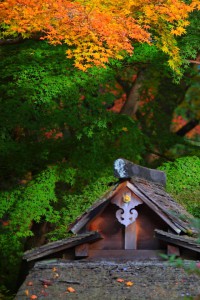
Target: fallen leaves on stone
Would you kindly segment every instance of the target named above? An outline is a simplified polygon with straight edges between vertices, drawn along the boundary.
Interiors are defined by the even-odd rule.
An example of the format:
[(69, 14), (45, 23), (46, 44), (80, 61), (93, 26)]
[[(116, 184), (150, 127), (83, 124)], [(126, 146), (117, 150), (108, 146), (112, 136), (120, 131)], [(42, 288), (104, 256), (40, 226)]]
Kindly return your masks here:
[(129, 287), (133, 285), (134, 283), (130, 281), (129, 281), (125, 283), (127, 287), (128, 285)]
[(29, 298), (32, 300), (34, 300), (38, 298), (36, 295), (33, 295)]
[(118, 278), (116, 281), (120, 283), (126, 283), (124, 284), (128, 287), (131, 287), (134, 283), (130, 281), (125, 282), (125, 280), (121, 278)]
[(118, 277), (117, 282), (121, 283), (125, 281), (123, 280), (125, 279), (119, 278)]
[(71, 293), (75, 293), (76, 291), (73, 287), (69, 287), (68, 286), (67, 291)]

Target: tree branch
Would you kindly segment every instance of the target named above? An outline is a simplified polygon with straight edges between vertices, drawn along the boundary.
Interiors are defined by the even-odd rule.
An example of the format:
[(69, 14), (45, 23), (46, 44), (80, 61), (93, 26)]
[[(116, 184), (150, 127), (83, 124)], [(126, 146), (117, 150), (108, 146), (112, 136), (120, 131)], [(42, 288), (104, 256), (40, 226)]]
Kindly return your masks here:
[(8, 45), (17, 44), (18, 44), (24, 41), (25, 40), (21, 37), (16, 37), (18, 38), (8, 39), (0, 39), (0, 46)]
[(182, 136), (182, 137), (184, 136), (190, 131), (198, 125), (200, 121), (199, 119), (192, 119), (176, 132), (176, 133), (178, 136)]

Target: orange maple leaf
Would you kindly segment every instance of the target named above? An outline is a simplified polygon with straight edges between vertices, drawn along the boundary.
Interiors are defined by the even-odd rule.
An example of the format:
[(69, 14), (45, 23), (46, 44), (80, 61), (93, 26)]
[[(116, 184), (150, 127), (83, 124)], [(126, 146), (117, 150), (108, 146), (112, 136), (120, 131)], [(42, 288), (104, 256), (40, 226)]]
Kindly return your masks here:
[(124, 279), (120, 278), (119, 277), (116, 281), (120, 283), (124, 282)]
[(75, 293), (76, 291), (74, 288), (70, 287), (69, 288), (68, 286), (67, 291), (71, 293)]
[(33, 295), (29, 298), (32, 300), (34, 300), (38, 298), (37, 295)]
[(68, 44), (72, 48), (66, 52), (68, 58), (74, 58), (74, 66), (85, 72), (91, 65), (91, 64), (104, 67), (110, 58), (115, 58), (122, 59), (124, 55), (133, 53), (132, 41), (140, 43), (151, 43), (151, 39), (150, 28), (155, 36), (154, 40), (157, 47), (168, 54), (171, 59), (174, 63), (169, 66), (174, 69), (178, 69), (180, 65), (180, 56), (178, 52), (174, 55), (173, 50), (177, 44), (174, 35), (181, 35), (185, 33), (185, 28), (188, 24), (189, 14), (191, 11), (200, 9), (199, 0), (191, 0), (190, 3), (180, 0), (157, 1), (141, 0), (108, 1), (96, 0), (84, 1), (86, 0), (15, 0), (5, 0), (0, 2), (0, 23), (7, 25), (3, 33), (5, 37), (19, 32), (23, 38), (29, 38), (33, 34), (43, 32), (41, 39), (47, 39), (51, 44), (56, 45), (64, 43)]
[(128, 285), (129, 287), (133, 285), (134, 283), (130, 281), (129, 281), (125, 283), (127, 287)]

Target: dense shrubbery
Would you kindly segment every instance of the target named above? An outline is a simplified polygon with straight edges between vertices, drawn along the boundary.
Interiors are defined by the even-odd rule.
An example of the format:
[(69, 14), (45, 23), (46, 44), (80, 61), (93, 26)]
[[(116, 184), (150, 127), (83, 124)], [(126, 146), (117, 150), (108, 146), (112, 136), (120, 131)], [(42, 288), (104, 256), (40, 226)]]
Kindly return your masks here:
[[(42, 218), (44, 220), (55, 224), (59, 219), (59, 215), (58, 211), (54, 209), (54, 204), (57, 200), (55, 192), (55, 185), (59, 178), (59, 167), (52, 167), (44, 171), (33, 180), (30, 180), (25, 186), (21, 186), (8, 192), (1, 192), (0, 197), (1, 204), (0, 211), (0, 217), (2, 221), (0, 228), (0, 254), (1, 258), (0, 263), (1, 269), (5, 271), (1, 273), (1, 276), (5, 276), (5, 278), (0, 278), (10, 281), (11, 277), (15, 281), (19, 267), (20, 259), (24, 249), (25, 238), (33, 235), (31, 228), (33, 222), (40, 222)], [(66, 182), (71, 183), (73, 180), (74, 173), (72, 169), (69, 169), (65, 175)]]
[(167, 176), (167, 189), (175, 198), (180, 203), (193, 215), (198, 218), (200, 218), (200, 158), (195, 156), (185, 157), (179, 158), (173, 162), (169, 162), (164, 164), (160, 169), (166, 172)]
[(66, 237), (67, 233), (67, 226), (91, 204), (99, 196), (108, 188), (107, 184), (114, 179), (107, 174), (83, 188), (82, 193), (77, 193), (72, 190), (76, 184), (82, 185), (76, 170), (67, 166), (66, 163), (59, 164), (61, 165), (49, 167), (31, 180), (25, 185), (8, 192), (1, 192), (0, 197), (1, 204), (0, 217), (2, 223), (0, 227), (0, 268), (5, 271), (1, 273), (1, 279), (7, 280), (12, 284), (16, 281), (17, 273), (18, 272), (26, 238), (33, 236), (32, 227), (33, 223), (47, 222), (53, 225), (54, 230), (48, 235), (48, 240), (53, 240)]

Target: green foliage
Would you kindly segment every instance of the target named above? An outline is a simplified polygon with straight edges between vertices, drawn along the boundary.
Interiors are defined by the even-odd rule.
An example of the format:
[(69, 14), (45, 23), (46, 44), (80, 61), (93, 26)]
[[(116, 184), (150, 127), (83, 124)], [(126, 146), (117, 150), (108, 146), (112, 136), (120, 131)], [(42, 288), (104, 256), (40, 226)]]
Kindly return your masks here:
[(66, 229), (70, 223), (74, 221), (83, 213), (101, 196), (108, 190), (108, 184), (111, 182), (116, 181), (116, 178), (115, 178), (109, 174), (111, 173), (105, 170), (104, 175), (93, 181), (85, 187), (83, 189), (80, 193), (75, 192), (73, 193), (66, 193), (66, 191), (63, 192), (59, 189), (59, 209), (60, 219), (55, 228), (55, 230), (49, 233), (48, 236), (51, 240), (55, 240), (60, 239), (66, 237)]
[(63, 112), (59, 107), (63, 94), (70, 101), (77, 97), (78, 91), (73, 83), (66, 80), (66, 72), (67, 64), (62, 62), (59, 58), (59, 55), (55, 59), (55, 53), (58, 54), (64, 59), (64, 49), (58, 48), (50, 48), (46, 43), (34, 42), (27, 42), (20, 45), (5, 47), (1, 47), (1, 54), (0, 67), (2, 71), (0, 79), (1, 94), (0, 99), (1, 110), (0, 115), (2, 121), (0, 126), (1, 164), (4, 171), (4, 176), (14, 176), (22, 175), (28, 170), (40, 170), (45, 167), (47, 162), (55, 160), (55, 152), (57, 152), (56, 159), (63, 157), (63, 153), (57, 149), (60, 148), (60, 140), (50, 139), (45, 139), (44, 133), (52, 129), (63, 128), (64, 118)]
[(33, 232), (31, 231), (32, 223), (34, 222), (38, 223), (42, 220), (53, 224), (58, 222), (60, 218), (59, 212), (54, 208), (54, 204), (58, 201), (55, 191), (56, 182), (61, 180), (70, 185), (74, 184), (76, 172), (73, 168), (67, 168), (64, 164), (52, 167), (50, 167), (25, 185), (8, 192), (0, 192), (0, 220), (6, 220), (7, 224), (2, 223), (0, 226), (0, 254), (1, 258), (0, 263), (0, 269), (5, 271), (1, 273), (2, 278), (0, 279), (5, 281), (9, 280), (13, 284), (11, 279), (15, 282), (20, 263), (21, 256), (23, 252), (24, 243), (26, 238), (32, 236)]
[[(32, 236), (32, 223), (48, 222), (56, 227), (56, 231), (50, 235), (54, 239), (66, 235), (66, 225), (79, 215), (105, 188), (106, 178), (112, 177), (112, 162), (119, 157), (124, 157), (136, 162), (141, 161), (145, 148), (145, 138), (140, 131), (136, 122), (124, 115), (119, 116), (107, 110), (106, 107), (111, 105), (115, 98), (113, 92), (116, 83), (115, 72), (112, 68), (103, 69), (93, 68), (86, 72), (74, 69), (71, 61), (65, 58), (66, 46), (52, 47), (45, 42), (37, 41), (26, 41), (21, 44), (1, 47), (0, 51), (0, 67), (1, 71), (0, 82), (1, 93), (0, 99), (1, 108), (0, 113), (1, 122), (0, 127), (0, 157), (1, 169), (0, 220), (1, 268), (5, 270), (1, 279), (6, 282), (12, 282), (12, 276), (16, 277), (13, 267), (15, 265), (17, 271), (27, 238)], [(33, 179), (24, 179), (29, 171)], [(67, 163), (60, 164), (61, 160)]]
[(200, 162), (200, 158), (195, 156), (190, 157), (185, 157), (179, 158), (173, 162), (169, 162), (164, 164), (158, 169), (165, 171), (167, 176), (167, 190), (192, 214), (196, 217), (200, 218)]
[(11, 294), (9, 290), (8, 291), (6, 287), (2, 285), (1, 287), (0, 285), (0, 300), (13, 300), (14, 298), (14, 294)]
[(104, 169), (104, 175), (93, 181), (88, 185), (84, 187), (82, 182), (82, 192), (78, 192), (76, 186), (81, 185), (80, 177), (77, 171), (73, 168), (68, 167), (65, 162), (56, 166), (52, 166), (43, 171), (25, 185), (8, 192), (1, 192), (0, 197), (0, 221), (6, 220), (6, 224), (2, 222), (0, 226), (0, 269), (4, 270), (1, 274), (0, 280), (10, 288), (13, 288), (13, 282), (16, 282), (26, 239), (33, 236), (32, 228), (33, 222), (37, 223), (46, 222), (54, 226), (54, 230), (50, 233), (45, 237), (50, 240), (56, 240), (67, 236), (67, 226), (81, 214), (103, 193), (108, 189), (108, 183), (115, 179)]
[[(150, 63), (156, 59), (158, 59), (159, 54), (161, 56), (159, 57), (166, 56), (161, 52), (160, 52), (156, 46), (152, 44), (152, 45), (147, 44), (143, 43), (144, 44), (134, 44), (134, 55), (132, 56), (127, 56), (127, 62), (130, 63)], [(159, 64), (159, 61), (158, 62)]]
[(185, 61), (183, 66), (186, 70), (187, 69), (189, 62), (188, 63), (187, 59), (195, 59), (200, 49), (199, 39), (199, 35), (198, 33), (200, 29), (199, 19), (200, 17), (200, 11), (193, 11), (190, 16), (190, 23), (188, 27), (187, 28), (187, 34), (178, 39), (178, 43), (181, 51), (181, 55), (182, 57)]
[[(75, 166), (78, 158), (82, 157), (82, 161), (87, 161), (95, 170), (95, 165), (98, 159), (100, 165), (102, 159), (107, 162), (116, 158), (117, 153), (132, 155), (132, 160), (140, 156), (144, 149), (144, 139), (135, 123), (126, 116), (117, 116), (105, 109), (116, 99), (112, 92), (115, 85), (115, 71), (110, 68), (105, 69), (93, 68), (87, 73), (73, 68), (71, 61), (65, 58), (66, 47), (62, 46), (53, 47), (44, 42), (27, 41), (19, 45), (1, 47), (1, 54), (0, 66), (1, 70), (0, 85), (1, 90), (0, 103), (1, 107), (0, 116), (2, 121), (0, 127), (0, 156), (1, 166), (3, 170), (2, 179), (12, 177), (14, 182), (20, 176), (30, 170), (35, 173), (39, 172), (49, 164), (55, 163), (65, 158), (70, 159)], [(129, 133), (125, 136), (122, 131), (123, 126), (129, 128)], [(116, 138), (123, 136), (119, 147), (116, 143)], [(137, 140), (136, 147), (132, 150), (131, 143)], [(54, 132), (51, 138), (47, 138), (48, 132)], [(60, 138), (56, 138), (56, 133), (60, 133)], [(106, 158), (100, 154), (105, 152)], [(130, 141), (128, 146), (129, 137)]]

